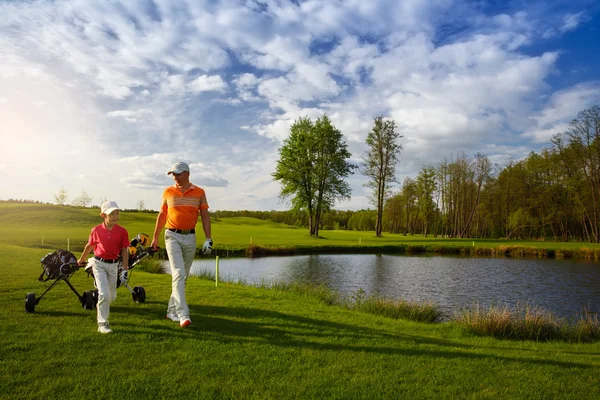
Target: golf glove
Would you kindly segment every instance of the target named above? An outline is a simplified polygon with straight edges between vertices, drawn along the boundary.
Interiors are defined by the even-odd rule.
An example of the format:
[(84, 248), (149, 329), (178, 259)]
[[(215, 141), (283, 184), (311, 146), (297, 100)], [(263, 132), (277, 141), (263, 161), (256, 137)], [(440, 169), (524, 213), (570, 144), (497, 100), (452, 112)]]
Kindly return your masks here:
[(206, 255), (210, 255), (212, 250), (213, 243), (212, 239), (208, 238), (207, 238), (203, 245), (202, 250), (203, 254)]
[(128, 270), (124, 270), (121, 272), (120, 279), (120, 284), (123, 285), (127, 283), (129, 277)]

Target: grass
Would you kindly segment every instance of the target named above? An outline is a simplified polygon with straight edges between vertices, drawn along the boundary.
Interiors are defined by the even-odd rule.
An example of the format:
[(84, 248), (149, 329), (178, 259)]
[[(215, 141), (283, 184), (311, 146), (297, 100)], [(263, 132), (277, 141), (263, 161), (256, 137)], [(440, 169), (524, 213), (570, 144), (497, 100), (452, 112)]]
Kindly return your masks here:
[[(278, 282), (265, 282), (257, 287), (231, 282), (221, 282), (216, 288), (212, 276), (188, 279), (187, 296), (193, 322), (189, 330), (163, 318), (171, 290), (171, 276), (135, 270), (130, 284), (146, 288), (147, 300), (142, 304), (135, 304), (126, 289), (120, 288), (109, 318), (115, 334), (106, 336), (96, 333), (95, 312), (82, 309), (76, 297), (62, 281), (45, 296), (31, 315), (24, 312), (24, 297), (27, 292), (41, 293), (46, 285), (36, 280), (41, 271), (39, 259), (49, 251), (26, 234), (40, 230), (56, 241), (64, 233), (85, 239), (96, 219), (92, 212), (89, 221), (63, 223), (61, 218), (41, 219), (33, 229), (23, 215), (18, 222), (0, 207), (3, 225), (0, 229), (0, 399), (64, 399), (87, 398), (125, 399), (136, 398), (315, 399), (412, 398), (489, 398), (600, 399), (600, 342), (584, 343), (558, 341), (504, 340), (467, 331), (457, 322), (423, 323), (370, 313), (396, 307), (391, 303), (369, 309), (363, 306), (371, 301), (357, 292), (353, 301), (346, 306), (326, 289)], [(143, 214), (133, 214), (124, 225), (132, 232), (149, 232), (154, 221)], [(92, 289), (93, 285), (83, 272), (77, 272), (71, 282), (80, 291)], [(264, 231), (281, 228), (268, 228), (256, 223)], [(225, 233), (224, 225), (214, 232)]]
[[(136, 305), (125, 289), (119, 289), (110, 317), (114, 335), (104, 336), (96, 333), (95, 312), (82, 309), (73, 293), (62, 282), (44, 297), (32, 315), (24, 312), (24, 295), (28, 292), (40, 293), (44, 285), (36, 280), (44, 251), (0, 243), (0, 263), (2, 282), (0, 289), (0, 393), (1, 399), (148, 398), (314, 399), (405, 398), (526, 398), (594, 399), (600, 397), (600, 343), (574, 344), (559, 342), (506, 341), (467, 333), (455, 323), (427, 324), (389, 318), (329, 304), (302, 285), (259, 287), (223, 282), (217, 287), (209, 279), (189, 278), (187, 291), (193, 323), (190, 329), (180, 329), (177, 324), (163, 318), (172, 285), (168, 275), (135, 272), (131, 284), (145, 286), (148, 301)], [(76, 273), (71, 281), (78, 290), (89, 289), (92, 283), (83, 273)]]

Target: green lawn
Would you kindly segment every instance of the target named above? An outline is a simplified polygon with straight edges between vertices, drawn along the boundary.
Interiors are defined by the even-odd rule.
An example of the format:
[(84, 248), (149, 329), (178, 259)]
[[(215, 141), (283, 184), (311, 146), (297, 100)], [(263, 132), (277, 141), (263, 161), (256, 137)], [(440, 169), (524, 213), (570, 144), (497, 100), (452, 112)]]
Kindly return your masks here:
[[(453, 323), (428, 324), (389, 319), (325, 304), (316, 298), (273, 289), (263, 289), (228, 283), (219, 283), (190, 277), (187, 291), (193, 325), (188, 329), (180, 329), (176, 323), (163, 319), (171, 287), (170, 276), (134, 271), (131, 283), (146, 288), (147, 302), (135, 305), (125, 288), (121, 288), (111, 310), (111, 325), (116, 333), (104, 336), (96, 332), (95, 313), (81, 308), (76, 297), (62, 282), (45, 296), (31, 315), (23, 311), (26, 292), (42, 293), (45, 284), (36, 281), (41, 271), (39, 260), (49, 249), (37, 247), (35, 235), (58, 240), (65, 236), (84, 242), (92, 225), (98, 222), (93, 211), (76, 209), (73, 219), (59, 216), (53, 219), (41, 212), (34, 223), (27, 218), (28, 211), (21, 208), (19, 217), (7, 212), (8, 207), (0, 207), (3, 225), (0, 231), (0, 399), (163, 399), (173, 398), (288, 399), (457, 398), (600, 399), (600, 343), (587, 344), (549, 343), (500, 340), (468, 334)], [(309, 243), (312, 239), (302, 230), (244, 224), (242, 219), (228, 223), (224, 221), (215, 223), (214, 239), (253, 237), (279, 230), (282, 237), (295, 237)], [(123, 215), (123, 224), (132, 232), (151, 232), (153, 218), (148, 214)], [(81, 270), (71, 280), (78, 290), (92, 289), (92, 283)]]

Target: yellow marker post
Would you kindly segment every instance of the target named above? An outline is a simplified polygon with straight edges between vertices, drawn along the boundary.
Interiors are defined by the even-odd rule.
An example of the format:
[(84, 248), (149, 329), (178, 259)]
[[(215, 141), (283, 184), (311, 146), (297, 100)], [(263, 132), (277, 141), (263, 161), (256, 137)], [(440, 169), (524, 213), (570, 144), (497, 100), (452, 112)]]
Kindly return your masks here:
[(216, 256), (216, 265), (215, 282), (215, 287), (219, 286), (218, 285), (219, 275), (219, 258), (220, 257)]
[(42, 236), (42, 243), (41, 243), (43, 247), (44, 243), (44, 236)]
[(67, 249), (69, 252), (70, 250), (70, 238), (68, 238)]

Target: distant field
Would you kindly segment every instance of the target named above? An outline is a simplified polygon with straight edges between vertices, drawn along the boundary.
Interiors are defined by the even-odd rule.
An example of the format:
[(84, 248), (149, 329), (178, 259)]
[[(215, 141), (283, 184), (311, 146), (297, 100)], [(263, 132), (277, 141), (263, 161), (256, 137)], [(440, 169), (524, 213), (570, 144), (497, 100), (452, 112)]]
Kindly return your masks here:
[[(319, 238), (308, 236), (308, 229), (294, 227), (253, 218), (236, 217), (232, 218), (214, 218), (212, 222), (212, 234), (216, 251), (243, 251), (251, 245), (274, 249), (289, 249), (304, 253), (317, 252), (387, 252), (399, 249), (410, 251), (435, 251), (443, 253), (449, 249), (455, 252), (470, 252), (488, 254), (490, 249), (495, 249), (500, 246), (536, 249), (543, 249), (542, 256), (564, 255), (568, 256), (585, 248), (587, 258), (600, 258), (600, 244), (535, 241), (525, 241), (494, 239), (450, 239), (406, 235), (385, 234), (378, 239), (372, 231), (321, 230)], [(12, 204), (0, 203), (0, 243), (17, 244), (33, 248), (66, 248), (68, 243), (73, 251), (81, 251), (87, 239), (91, 227), (101, 222), (98, 209), (82, 209), (64, 206), (24, 204)], [(141, 232), (152, 235), (157, 214), (148, 213), (122, 212), (120, 224), (128, 230), (131, 237)], [(202, 232), (197, 235), (200, 246), (204, 236)], [(159, 241), (163, 246), (163, 235)], [(201, 232), (201, 223), (197, 227)]]

